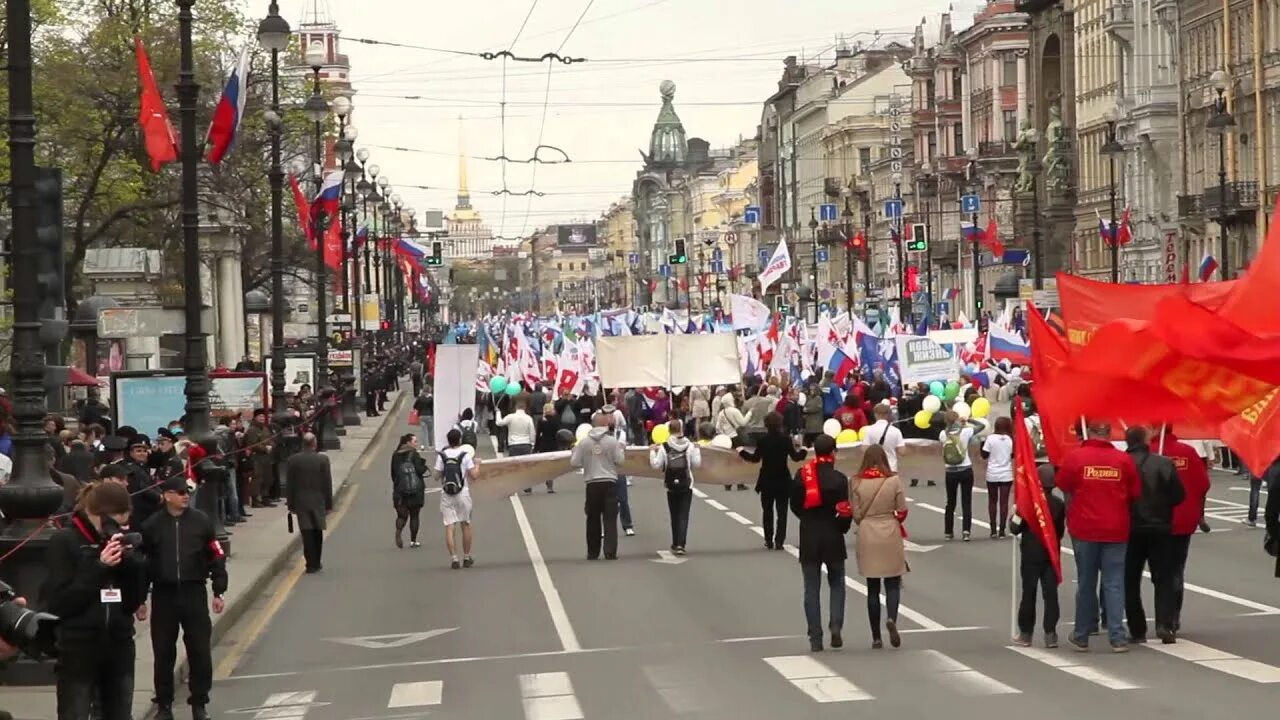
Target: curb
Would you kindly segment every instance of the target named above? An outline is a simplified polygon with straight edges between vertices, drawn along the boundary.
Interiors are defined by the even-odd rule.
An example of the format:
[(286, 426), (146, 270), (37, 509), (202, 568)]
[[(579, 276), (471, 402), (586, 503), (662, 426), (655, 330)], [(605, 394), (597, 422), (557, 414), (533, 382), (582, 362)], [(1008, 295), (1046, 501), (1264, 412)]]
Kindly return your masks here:
[[(211, 646), (216, 648), (219, 642), (277, 578), (281, 570), (298, 556), (301, 546), (300, 536), (295, 533), (283, 546), (261, 575), (244, 589), (235, 601), (227, 603), (222, 614), (216, 617), (212, 625)], [(391, 424), (391, 417), (399, 413), (411, 392), (401, 391), (387, 412), (388, 418), (378, 429), (364, 450), (356, 459), (346, 479), (335, 492), (335, 502), (343, 496), (352, 485), (351, 478), (360, 462), (379, 445)], [(187, 682), (188, 662), (185, 652), (175, 666), (175, 687)], [(154, 720), (158, 708), (153, 704), (138, 720)]]

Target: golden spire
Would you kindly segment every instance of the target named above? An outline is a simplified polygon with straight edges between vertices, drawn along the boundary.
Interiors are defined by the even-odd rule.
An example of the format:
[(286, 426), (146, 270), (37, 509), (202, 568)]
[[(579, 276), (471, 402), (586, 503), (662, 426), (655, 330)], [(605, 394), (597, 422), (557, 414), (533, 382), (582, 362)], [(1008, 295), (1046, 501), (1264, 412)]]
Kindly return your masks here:
[(460, 114), (458, 132), (458, 182), (456, 210), (471, 210), (470, 199), (463, 127), (463, 119)]

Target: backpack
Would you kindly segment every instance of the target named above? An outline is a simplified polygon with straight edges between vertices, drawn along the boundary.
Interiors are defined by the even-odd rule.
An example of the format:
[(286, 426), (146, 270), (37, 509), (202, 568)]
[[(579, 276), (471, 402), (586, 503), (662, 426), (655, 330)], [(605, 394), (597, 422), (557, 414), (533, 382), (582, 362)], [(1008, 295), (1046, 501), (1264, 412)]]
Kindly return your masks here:
[(458, 425), (461, 435), (461, 443), (472, 447), (473, 449), (476, 446), (478, 439), (476, 431), (476, 423), (473, 421), (461, 421)]
[(465, 486), (465, 474), (463, 468), (463, 460), (466, 456), (465, 452), (459, 453), (456, 457), (450, 458), (443, 452), (439, 452), (442, 465), (442, 490), (447, 495), (453, 496), (459, 494)]
[(398, 495), (414, 495), (424, 490), (424, 482), (415, 465), (411, 456), (406, 456), (404, 460), (398, 465), (395, 486)]
[(576, 426), (578, 417), (571, 403), (566, 403), (560, 414), (560, 422), (563, 427), (572, 429)]
[(965, 451), (961, 444), (960, 439), (961, 435), (959, 431), (946, 431), (946, 440), (943, 445), (943, 459), (945, 464), (951, 466), (957, 466), (962, 464), (965, 459)]
[(683, 492), (689, 490), (692, 484), (688, 459), (688, 447), (682, 450), (677, 450), (669, 443), (664, 443), (664, 449), (666, 453), (666, 461), (664, 473), (664, 482), (666, 489), (670, 492)]

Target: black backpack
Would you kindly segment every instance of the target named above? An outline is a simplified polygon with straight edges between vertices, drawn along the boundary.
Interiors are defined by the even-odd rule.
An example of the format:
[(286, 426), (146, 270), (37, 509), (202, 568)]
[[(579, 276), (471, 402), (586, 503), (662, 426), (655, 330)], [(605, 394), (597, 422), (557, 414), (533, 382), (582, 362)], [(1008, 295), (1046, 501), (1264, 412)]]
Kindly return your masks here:
[(666, 461), (664, 475), (665, 488), (670, 492), (681, 492), (688, 491), (692, 485), (688, 457), (688, 445), (682, 450), (675, 449), (670, 443), (665, 443)]
[(397, 467), (396, 492), (400, 495), (414, 495), (424, 490), (423, 478), (419, 473), (411, 455), (407, 455)]
[(465, 452), (460, 453), (455, 457), (451, 458), (441, 451), (439, 455), (442, 463), (442, 489), (445, 494), (451, 496), (459, 494), (465, 486), (465, 474), (463, 468), (463, 461), (466, 456)]
[(461, 433), (461, 441), (463, 445), (468, 445), (474, 448), (478, 440), (475, 421), (461, 421), (458, 426)]

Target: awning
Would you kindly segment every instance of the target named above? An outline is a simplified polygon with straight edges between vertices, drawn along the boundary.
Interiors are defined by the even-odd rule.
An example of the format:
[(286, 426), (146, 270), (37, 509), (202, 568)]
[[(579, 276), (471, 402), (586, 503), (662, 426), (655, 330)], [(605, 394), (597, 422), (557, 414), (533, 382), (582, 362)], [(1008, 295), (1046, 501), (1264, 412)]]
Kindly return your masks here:
[(70, 386), (97, 387), (100, 385), (98, 379), (92, 376), (76, 367), (72, 366), (68, 370), (67, 380), (65, 385)]

